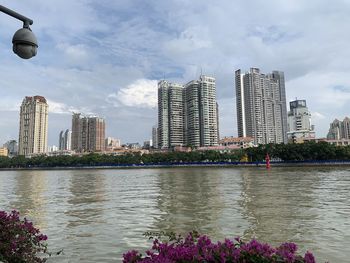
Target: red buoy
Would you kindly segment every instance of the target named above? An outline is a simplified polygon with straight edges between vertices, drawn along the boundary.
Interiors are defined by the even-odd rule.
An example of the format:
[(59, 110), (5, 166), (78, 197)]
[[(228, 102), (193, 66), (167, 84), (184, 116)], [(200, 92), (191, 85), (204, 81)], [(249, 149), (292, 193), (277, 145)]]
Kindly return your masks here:
[(265, 159), (266, 163), (266, 169), (270, 169), (270, 158), (267, 152)]

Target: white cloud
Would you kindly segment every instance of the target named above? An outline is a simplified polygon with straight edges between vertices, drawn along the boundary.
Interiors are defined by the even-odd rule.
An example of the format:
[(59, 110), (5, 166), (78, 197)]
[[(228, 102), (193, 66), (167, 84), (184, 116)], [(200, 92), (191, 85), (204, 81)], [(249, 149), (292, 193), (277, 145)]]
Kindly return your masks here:
[(311, 115), (313, 119), (317, 121), (318, 120), (322, 120), (326, 118), (326, 116), (321, 113), (317, 112), (312, 112)]
[(21, 101), (15, 101), (11, 100), (11, 97), (7, 96), (3, 96), (5, 97), (0, 97), (0, 112), (3, 111), (15, 111), (19, 112), (21, 103)]
[(63, 53), (67, 62), (74, 64), (78, 64), (86, 63), (87, 60), (91, 59), (91, 56), (93, 56), (86, 46), (87, 45), (82, 44), (70, 45), (72, 44), (64, 43), (60, 43), (56, 46), (59, 51), (59, 52)]
[(210, 48), (212, 46), (212, 42), (210, 40), (210, 35), (208, 29), (202, 26), (192, 26), (194, 27), (189, 27), (180, 33), (180, 36), (174, 39), (172, 39), (164, 43), (164, 53), (171, 53), (176, 56), (181, 53), (187, 53), (206, 48)]
[(113, 103), (116, 99), (117, 103), (113, 105), (115, 106), (122, 104), (126, 106), (132, 107), (147, 108), (152, 108), (157, 106), (157, 80), (141, 79), (136, 80), (136, 81), (124, 88), (121, 88), (116, 94), (112, 94), (108, 95), (108, 101)]
[(47, 102), (49, 106), (49, 111), (50, 113), (63, 114), (67, 114), (71, 115), (73, 112), (86, 114), (89, 115), (94, 115), (94, 114), (90, 109), (86, 107), (82, 107), (78, 108), (73, 106), (69, 106), (65, 104), (60, 102), (56, 102), (51, 100), (47, 100)]

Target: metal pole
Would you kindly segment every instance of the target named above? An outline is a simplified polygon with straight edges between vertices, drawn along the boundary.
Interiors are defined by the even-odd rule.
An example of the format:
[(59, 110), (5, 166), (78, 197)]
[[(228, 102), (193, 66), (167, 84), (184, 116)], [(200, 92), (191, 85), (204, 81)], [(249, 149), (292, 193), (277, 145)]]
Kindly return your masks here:
[(33, 20), (22, 15), (16, 12), (1, 5), (0, 6), (0, 11), (9, 15), (19, 20), (23, 21), (24, 25), (24, 27), (28, 28), (30, 27), (28, 26), (33, 24)]

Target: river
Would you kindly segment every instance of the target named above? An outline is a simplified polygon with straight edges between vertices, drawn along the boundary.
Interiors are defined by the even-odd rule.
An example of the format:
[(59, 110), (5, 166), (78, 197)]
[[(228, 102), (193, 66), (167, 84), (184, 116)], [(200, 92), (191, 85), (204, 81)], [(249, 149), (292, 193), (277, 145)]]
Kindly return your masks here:
[(239, 236), (246, 240), (254, 238), (277, 245), (286, 241), (292, 241), (297, 243), (301, 252), (312, 251), (319, 262), (329, 261), (335, 263), (350, 261), (350, 167), (308, 167), (290, 168), (274, 167), (270, 170), (257, 167), (251, 168), (201, 167), (195, 168), (67, 170), (0, 171), (0, 209), (9, 211), (15, 209), (34, 222), (37, 227), (49, 237), (48, 243), (51, 251), (63, 250), (63, 254), (51, 258), (48, 262), (120, 262), (123, 253), (131, 249), (138, 249), (143, 252), (151, 244), (142, 234), (147, 231), (169, 230), (180, 233), (196, 230), (217, 240)]

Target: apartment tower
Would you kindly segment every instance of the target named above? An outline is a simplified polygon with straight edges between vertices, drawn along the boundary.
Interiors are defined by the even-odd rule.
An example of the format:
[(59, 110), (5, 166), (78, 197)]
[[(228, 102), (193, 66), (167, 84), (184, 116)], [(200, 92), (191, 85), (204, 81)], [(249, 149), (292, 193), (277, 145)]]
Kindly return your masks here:
[(315, 133), (313, 125), (311, 125), (311, 114), (306, 105), (306, 100), (297, 100), (289, 102), (290, 107), (290, 111), (288, 113), (288, 130), (287, 134), (289, 142), (303, 142), (303, 139), (315, 138)]
[(71, 150), (71, 144), (72, 130), (71, 132), (68, 128), (66, 131), (62, 130), (59, 135), (59, 149), (60, 151), (65, 150)]
[(168, 82), (163, 80), (158, 83), (158, 144), (159, 148), (170, 148), (181, 145), (186, 145), (194, 147), (207, 146), (213, 146), (218, 144), (218, 120), (217, 111), (215, 78), (202, 75), (199, 79), (188, 82), (185, 86)]
[(158, 148), (158, 129), (157, 125), (154, 125), (152, 128), (152, 140), (153, 148)]
[(201, 75), (199, 79), (190, 82), (185, 85), (185, 122), (186, 140), (186, 144), (193, 147), (201, 147), (214, 146), (218, 144), (218, 121), (217, 110), (218, 108), (216, 100), (216, 91), (215, 78)]
[(32, 97), (26, 96), (22, 102), (20, 109), (19, 143), (18, 146), (19, 155), (27, 155), (41, 153), (45, 153), (47, 149), (48, 119), (48, 105), (46, 99), (42, 96), (34, 96)]
[(339, 140), (342, 139), (350, 139), (350, 119), (349, 117), (345, 117), (342, 122), (341, 120), (335, 119), (330, 125), (329, 131), (327, 135), (327, 139)]
[(103, 118), (95, 117), (89, 117), (83, 116), (79, 113), (73, 113), (72, 120), (72, 130), (71, 145), (71, 149), (78, 152), (84, 152), (88, 151), (90, 152), (101, 151), (105, 150), (105, 122)]
[(170, 148), (175, 146), (184, 145), (185, 141), (184, 134), (184, 89), (183, 85), (162, 80), (158, 84), (158, 147), (162, 149)]
[(287, 143), (287, 114), (285, 88), (284, 73), (279, 71), (274, 71), (270, 74), (262, 74), (258, 68), (251, 68), (249, 72), (242, 74), (240, 69), (235, 72), (236, 99), (237, 115), (238, 137), (252, 137), (255, 144), (282, 143)]
[(91, 117), (89, 118), (88, 119), (88, 150), (91, 151), (104, 151), (105, 149), (105, 122), (103, 118), (95, 117)]

